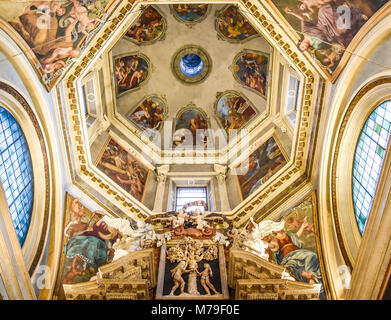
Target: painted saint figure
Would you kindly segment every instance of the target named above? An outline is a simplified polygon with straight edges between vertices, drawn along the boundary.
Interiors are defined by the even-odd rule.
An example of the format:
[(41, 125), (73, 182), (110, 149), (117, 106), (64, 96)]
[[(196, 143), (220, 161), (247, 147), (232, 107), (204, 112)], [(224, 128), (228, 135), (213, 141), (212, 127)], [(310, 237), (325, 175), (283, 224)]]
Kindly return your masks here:
[(268, 77), (268, 72), (269, 58), (267, 54), (251, 52), (245, 52), (240, 54), (236, 60), (234, 66), (234, 74), (236, 79), (246, 86), (265, 96), (266, 92)]
[(115, 60), (115, 72), (117, 85), (117, 89), (119, 94), (135, 88), (139, 87), (142, 82), (145, 81), (148, 75), (149, 66), (146, 60), (140, 56), (136, 55), (126, 56)]
[(312, 55), (330, 75), (335, 71), (345, 52), (355, 37), (363, 26), (387, 1), (379, 0), (361, 1), (363, 0), (299, 0), (295, 1), (287, 0), (272, 0), (292, 26), (299, 34), (302, 38), (298, 45), (299, 49), (303, 51), (309, 50)]

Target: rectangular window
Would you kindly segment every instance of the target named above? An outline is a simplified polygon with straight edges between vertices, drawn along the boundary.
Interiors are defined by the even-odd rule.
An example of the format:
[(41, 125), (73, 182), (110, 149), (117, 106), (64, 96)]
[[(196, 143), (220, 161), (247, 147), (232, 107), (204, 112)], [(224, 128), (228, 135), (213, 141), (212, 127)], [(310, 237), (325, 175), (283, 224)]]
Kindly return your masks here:
[(82, 104), (82, 109), (84, 113), (84, 115), (88, 115), (87, 103), (86, 94), (86, 88), (84, 84), (82, 87), (82, 100), (81, 98)]
[(298, 107), (299, 97), (300, 84), (300, 80), (295, 77), (295, 76), (291, 75), (290, 74), (287, 94), (286, 111), (287, 116), (294, 127), (296, 120), (296, 115)]
[[(208, 203), (207, 198), (207, 188), (205, 187), (177, 187), (176, 192), (176, 201), (175, 210), (177, 211), (183, 208), (183, 206), (192, 202), (198, 201), (200, 200), (206, 202), (204, 203)], [(199, 205), (194, 205), (196, 206), (191, 206), (186, 210), (189, 211), (193, 211), (197, 209), (198, 209), (202, 212), (204, 211), (204, 207)]]

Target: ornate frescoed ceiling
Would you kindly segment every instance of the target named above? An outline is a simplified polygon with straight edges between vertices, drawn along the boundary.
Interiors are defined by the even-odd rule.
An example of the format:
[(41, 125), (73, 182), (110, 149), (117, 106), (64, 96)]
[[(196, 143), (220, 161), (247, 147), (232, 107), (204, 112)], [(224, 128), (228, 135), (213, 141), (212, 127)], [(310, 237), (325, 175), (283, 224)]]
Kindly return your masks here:
[[(268, 23), (271, 18), (262, 6), (248, 3), (199, 5), (176, 7), (166, 4), (131, 3), (117, 7), (112, 20), (89, 46), (79, 65), (74, 65), (65, 79), (64, 94), (71, 98), (64, 106), (69, 109), (65, 117), (76, 135), (71, 133), (72, 151), (84, 188), (90, 188), (93, 195), (102, 193), (116, 213), (124, 212), (135, 219), (146, 218), (153, 213), (150, 197), (144, 197), (157, 184), (150, 184), (160, 173), (159, 168), (164, 165), (195, 164), (194, 171), (210, 170), (207, 165), (226, 165), (224, 176), (231, 179), (237, 196), (226, 213), (238, 222), (254, 214), (256, 204), (268, 204), (268, 210), (289, 194), (288, 190), (297, 188), (302, 184), (311, 165), (311, 136), (317, 129), (312, 127), (319, 101), (316, 97), (321, 90), (321, 78), (281, 28)], [(140, 165), (149, 170), (147, 180), (133, 180), (125, 176), (142, 167), (133, 162), (133, 170), (125, 165), (131, 155)], [(99, 83), (99, 90), (88, 93), (89, 82)], [(248, 168), (248, 173), (238, 179), (237, 167)], [(88, 107), (79, 113), (82, 104)], [(115, 161), (117, 153), (122, 155)]]
[[(365, 33), (378, 23), (390, 8), (388, 1), (289, 0), (273, 1), (237, 0), (225, 3), (219, 0), (198, 3), (183, 1), (91, 0), (17, 2), (13, 5), (0, 1), (2, 36), (12, 41), (16, 55), (24, 55), (39, 77), (47, 96), (31, 99), (54, 107), (52, 132), (62, 131), (57, 143), (62, 153), (62, 179), (54, 190), (46, 189), (46, 197), (66, 198), (52, 227), (46, 220), (45, 225), (61, 230), (61, 235), (53, 235), (58, 256), (56, 291), (62, 298), (75, 299), (86, 296), (102, 299), (130, 298), (147, 299), (154, 297), (172, 299), (176, 290), (182, 290), (179, 280), (165, 277), (164, 272), (189, 269), (187, 293), (194, 296), (211, 291), (219, 298), (228, 298), (228, 287), (235, 290), (234, 297), (242, 299), (316, 299), (331, 296), (323, 253), (326, 246), (350, 267), (343, 241), (335, 212), (324, 211), (318, 216), (318, 200), (325, 208), (331, 202), (323, 184), (336, 184), (339, 175), (327, 176), (324, 168), (315, 168), (320, 163), (332, 167), (333, 151), (328, 160), (322, 147), (334, 141), (333, 133), (323, 126), (331, 114), (336, 127), (344, 108), (333, 114), (333, 98), (342, 92), (343, 84), (332, 85), (341, 77), (341, 83), (348, 78), (343, 71), (353, 54)], [(105, 224), (114, 229), (106, 229), (103, 236), (115, 249), (102, 247), (102, 262), (95, 257), (79, 258), (81, 237), (95, 237), (93, 246), (98, 246)], [(202, 200), (187, 202), (178, 210), (179, 188), (202, 189)], [(213, 286), (196, 287), (198, 264), (203, 259), (203, 281), (214, 271)], [(336, 219), (336, 230), (321, 235), (320, 219)], [(129, 295), (123, 296), (115, 274), (125, 281)], [(118, 236), (138, 237), (137, 248), (125, 238), (117, 242)], [(306, 259), (310, 260), (308, 273), (295, 263)], [(202, 208), (206, 214), (180, 211), (191, 207)], [(32, 274), (37, 266), (39, 253), (29, 267)], [(44, 231), (39, 242), (39, 252), (44, 252)], [(336, 19), (336, 13), (344, 15), (346, 11), (351, 19)], [(338, 102), (349, 104), (347, 92)], [(276, 246), (280, 246), (283, 257), (275, 256)], [(185, 256), (192, 250), (197, 250), (198, 257)], [(271, 283), (270, 292), (265, 292), (264, 281)], [(158, 255), (165, 264), (157, 267)], [(92, 210), (96, 205), (107, 213)], [(29, 83), (26, 92), (35, 87)]]
[[(267, 97), (271, 81), (270, 76), (272, 49), (266, 40), (257, 34), (250, 25), (242, 27), (242, 39), (234, 39), (234, 30), (230, 30), (229, 37), (223, 36), (220, 30), (222, 24), (218, 21), (231, 18), (224, 13), (230, 9), (238, 10), (235, 6), (226, 5), (222, 6), (210, 5), (201, 22), (191, 25), (178, 20), (169, 5), (148, 6), (130, 29), (142, 39), (140, 43), (134, 43), (133, 39), (129, 39), (129, 32), (114, 45), (108, 57), (112, 60), (115, 88), (115, 114), (125, 125), (153, 129), (159, 116), (165, 123), (175, 122), (182, 110), (192, 104), (203, 111), (210, 125), (209, 129), (215, 130), (221, 128), (215, 118), (219, 115), (232, 124), (226, 129), (238, 129), (262, 116), (268, 110)], [(132, 122), (124, 121), (128, 114), (138, 108), (149, 96), (163, 99), (165, 112), (145, 115), (139, 112), (138, 115), (133, 112)], [(217, 96), (231, 90), (239, 97), (247, 101), (243, 104), (236, 104), (233, 110), (238, 111), (238, 114), (229, 114), (229, 104), (233, 108), (232, 102), (227, 100), (227, 106), (221, 106), (219, 113)], [(142, 27), (144, 18), (150, 11), (157, 23), (151, 26), (151, 30)], [(243, 120), (240, 115), (248, 104), (254, 106), (249, 119)], [(151, 37), (142, 36), (146, 33), (157, 34)], [(171, 147), (172, 142), (167, 140), (166, 146)], [(235, 15), (243, 19), (239, 11)], [(156, 119), (147, 119), (150, 115)], [(222, 148), (215, 145), (216, 150)], [(159, 148), (165, 148), (163, 143)], [(221, 8), (225, 9), (221, 14)]]

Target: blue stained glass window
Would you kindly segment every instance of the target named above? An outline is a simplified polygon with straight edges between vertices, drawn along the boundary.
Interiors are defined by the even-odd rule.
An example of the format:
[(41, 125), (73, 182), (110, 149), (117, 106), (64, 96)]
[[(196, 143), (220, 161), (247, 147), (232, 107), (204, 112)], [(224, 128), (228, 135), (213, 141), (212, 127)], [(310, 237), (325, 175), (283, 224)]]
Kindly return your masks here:
[(202, 70), (204, 65), (202, 60), (198, 55), (194, 54), (188, 54), (183, 57), (180, 62), (180, 68), (183, 73), (187, 76), (195, 76), (201, 73)]
[[(177, 188), (176, 197), (176, 211), (177, 211), (181, 209), (187, 204), (197, 201), (201, 200), (207, 203), (207, 188), (205, 187), (179, 187)], [(199, 209), (202, 213), (205, 209), (202, 205), (200, 206), (191, 206), (186, 209), (186, 211), (193, 211), (197, 209)]]
[(356, 148), (354, 161), (352, 185), (353, 185), (353, 201), (356, 219), (361, 234), (363, 234), (365, 229), (368, 217), (371, 209), (383, 163), (391, 131), (391, 100), (388, 100), (376, 108), (371, 114), (367, 120), (363, 128)]
[(34, 193), (33, 186), (33, 174), (29, 149), (24, 135), (19, 125), (13, 116), (4, 108), (0, 107), (0, 179), (5, 194), (9, 209), (21, 247), (26, 238), (31, 219), (33, 203), (33, 197)]

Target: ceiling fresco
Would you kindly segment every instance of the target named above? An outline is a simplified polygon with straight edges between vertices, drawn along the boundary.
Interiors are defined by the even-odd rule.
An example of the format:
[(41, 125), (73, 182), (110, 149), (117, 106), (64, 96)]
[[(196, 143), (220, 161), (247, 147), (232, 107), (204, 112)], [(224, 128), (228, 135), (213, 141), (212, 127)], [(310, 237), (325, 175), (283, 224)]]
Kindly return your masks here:
[(241, 41), (246, 40), (252, 37), (258, 36), (257, 32), (251, 25), (243, 16), (240, 12), (239, 8), (234, 5), (229, 5), (220, 11), (216, 11), (216, 28), (221, 38), (230, 41), (237, 42)]
[[(0, 7), (3, 25), (13, 31), (9, 34), (19, 43), (48, 89), (53, 88), (63, 74), (64, 69), (73, 64), (100, 30), (118, 5), (116, 0), (68, 0), (64, 1), (32, 1), (28, 4), (17, 1), (10, 6), (8, 2), (0, 2)], [(298, 40), (298, 45), (303, 52), (307, 51), (329, 78), (333, 81), (337, 78), (365, 31), (374, 26), (390, 5), (389, 0), (277, 0), (269, 0), (267, 6), (271, 6), (276, 17), (283, 20), (282, 27), (286, 28), (288, 33), (294, 32)], [(215, 28), (220, 38), (239, 43), (258, 36), (256, 31), (246, 19), (238, 6), (229, 3), (216, 12)], [(141, 17), (128, 31), (127, 38), (138, 45), (149, 44), (165, 38), (166, 23), (164, 15), (154, 6), (148, 6)], [(192, 26), (204, 20), (209, 14), (211, 5), (203, 4), (173, 4), (170, 11), (177, 21)]]
[(152, 129), (159, 130), (162, 126), (165, 117), (166, 111), (165, 103), (160, 97), (156, 96), (148, 96), (139, 104), (137, 105), (135, 109), (130, 112), (127, 116), (128, 119), (133, 122), (138, 126), (143, 129)]
[(96, 165), (101, 171), (122, 188), (132, 195), (136, 199), (142, 203), (145, 191), (145, 190), (149, 175), (149, 170), (144, 166), (142, 162), (137, 159), (112, 138), (110, 136), (102, 153), (97, 160)]
[(207, 14), (210, 7), (208, 4), (175, 4), (170, 6), (172, 10), (174, 17), (178, 19), (178, 21), (182, 22), (191, 27), (193, 24), (198, 23), (205, 19)]
[(264, 143), (255, 150), (244, 163), (241, 163), (236, 169), (237, 174), (236, 176), (239, 186), (240, 186), (241, 196), (243, 200), (255, 192), (258, 188), (264, 184), (275, 174), (286, 165), (288, 158), (280, 146), (276, 137), (272, 136)]
[[(157, 213), (153, 211), (154, 201), (144, 195), (165, 179), (159, 173), (166, 164), (171, 168), (180, 163), (189, 166), (189, 170), (200, 170), (199, 163), (211, 172), (217, 163), (225, 167), (224, 177), (235, 186), (237, 200), (231, 209), (232, 220), (239, 224), (255, 213), (256, 207), (272, 205), (286, 195), (281, 190), (296, 190), (306, 181), (307, 165), (311, 164), (311, 141), (318, 102), (317, 95), (322, 89), (321, 77), (282, 29), (272, 29), (264, 18), (264, 4), (257, 3), (249, 11), (247, 3), (229, 4), (208, 4), (207, 9), (191, 6), (178, 9), (184, 14), (198, 12), (187, 16), (192, 25), (180, 19), (172, 6), (155, 2), (151, 5), (127, 2), (117, 6), (108, 26), (98, 32), (99, 36), (64, 77), (64, 93), (68, 98), (64, 103), (64, 122), (70, 127), (70, 153), (79, 169), (75, 174), (85, 188), (90, 188), (99, 201), (120, 215), (128, 215), (135, 219), (145, 219)], [(89, 127), (82, 124), (90, 116), (80, 111), (81, 85), (91, 78), (96, 81), (103, 114)], [(284, 82), (291, 70), (300, 81), (296, 124), (289, 127), (284, 117)], [(235, 178), (235, 167), (243, 163), (243, 155), (247, 149), (252, 157), (248, 170)], [(164, 35), (149, 38), (150, 31), (142, 21), (149, 9), (153, 27), (163, 31)], [(204, 72), (208, 74), (200, 82), (186, 83), (178, 74), (194, 79)], [(140, 41), (129, 41), (129, 30), (140, 35)], [(243, 134), (243, 138), (234, 135), (234, 130)], [(176, 68), (174, 73), (172, 65), (174, 60)], [(247, 145), (242, 149), (243, 142), (247, 141)], [(155, 135), (162, 138), (155, 141)]]
[(269, 59), (269, 55), (264, 53), (254, 51), (246, 50), (245, 52), (241, 52), (235, 59), (232, 67), (235, 79), (236, 79), (245, 86), (251, 89), (264, 96), (266, 96), (266, 92), (268, 81)]
[(256, 108), (240, 93), (230, 91), (219, 94), (216, 103), (216, 112), (219, 122), (229, 136), (231, 130), (238, 130), (244, 127), (257, 113)]
[(380, 14), (382, 7), (388, 3), (388, 0), (290, 0), (271, 0), (282, 15), (300, 38), (298, 45), (301, 51), (308, 51), (321, 67), (330, 77), (335, 74), (339, 74), (343, 66), (339, 67), (340, 63), (343, 63), (344, 54), (347, 58), (349, 53), (353, 51), (359, 41), (358, 37), (359, 31), (368, 25), (376, 23), (376, 13)]
[[(239, 0), (235, 4), (212, 1), (207, 4), (125, 0), (62, 0), (48, 1), (15, 2), (13, 6), (0, 2), (1, 24), (25, 53), (56, 103), (63, 132), (72, 190), (81, 190), (91, 208), (96, 203), (109, 214), (87, 209), (78, 198), (66, 192), (61, 249), (55, 292), (57, 299), (145, 299), (156, 298), (171, 299), (180, 297), (228, 299), (228, 286), (237, 299), (325, 299), (329, 294), (319, 234), (313, 168), (318, 156), (315, 150), (327, 93), (358, 44), (364, 30), (368, 31), (391, 4), (384, 0)], [(175, 188), (194, 186), (205, 181), (206, 202), (188, 202), (184, 208), (203, 205), (206, 213), (175, 211)], [(293, 77), (296, 82), (293, 121), (286, 115)], [(93, 89), (94, 115), (86, 98), (89, 83)], [(175, 274), (185, 275), (183, 287)], [(348, 19), (339, 19), (342, 11), (350, 14)], [(199, 257), (190, 257), (191, 249)]]
[(138, 89), (143, 82), (147, 79), (150, 72), (150, 66), (147, 58), (140, 55), (135, 54), (135, 55), (126, 56), (114, 59), (116, 84), (117, 90), (117, 94), (120, 95), (129, 91), (133, 90)]
[[(159, 130), (166, 125), (172, 129), (171, 137), (172, 143), (166, 144), (161, 141), (156, 143), (159, 148), (171, 148), (182, 147), (187, 135), (194, 135), (196, 130), (222, 130), (220, 115), (215, 113), (216, 96), (221, 92), (242, 91), (246, 94), (246, 110), (238, 104), (232, 108), (228, 119), (230, 123), (224, 130), (240, 130), (267, 110), (268, 106), (268, 90), (271, 80), (270, 73), (272, 48), (266, 40), (257, 34), (255, 30), (234, 5), (205, 5), (199, 4), (185, 5), (161, 5), (147, 6), (128, 30), (133, 30), (133, 34), (141, 34), (148, 33), (145, 20), (147, 15), (155, 18), (152, 27), (164, 25), (164, 37), (129, 42), (129, 31), (112, 47), (111, 54), (113, 56), (116, 87), (115, 107), (118, 114), (128, 119), (131, 112), (130, 107), (147, 96), (164, 96), (167, 113), (164, 118), (159, 116)], [(137, 120), (138, 112), (132, 116), (133, 121), (127, 121), (126, 126), (134, 125), (145, 133), (148, 125), (139, 125), (144, 120), (156, 118), (155, 109), (143, 108), (143, 120)], [(183, 117), (180, 111), (193, 104), (204, 114), (200, 119), (193, 117), (178, 118), (178, 114)], [(223, 26), (223, 20), (243, 29), (241, 35), (232, 37), (229, 33), (234, 32), (232, 28), (221, 30), (215, 28), (216, 24)], [(212, 142), (213, 136), (210, 134), (205, 146), (212, 148), (222, 148)], [(203, 125), (203, 119), (207, 119), (208, 125)], [(185, 133), (184, 129), (195, 131)], [(176, 129), (179, 120), (181, 127)], [(168, 139), (166, 130), (164, 140)], [(197, 145), (195, 141), (190, 146)], [(220, 35), (225, 32), (225, 37)]]
[(103, 22), (104, 17), (115, 0), (70, 0), (68, 1), (31, 1), (27, 6), (25, 2), (17, 2), (12, 4), (12, 6), (6, 3), (0, 3), (0, 7), (1, 15), (18, 34), (24, 40), (17, 42), (25, 43), (24, 50), (29, 51), (30, 48), (39, 64), (38, 71), (41, 75), (45, 83), (48, 87), (52, 87), (56, 80), (61, 74), (61, 70), (73, 59), (78, 58), (91, 36)]
[(153, 6), (147, 6), (143, 11), (140, 17), (132, 27), (128, 30), (126, 34), (126, 38), (140, 45), (146, 44), (150, 44), (156, 41), (164, 38), (166, 26), (166, 22), (161, 13), (159, 13), (158, 9)]

